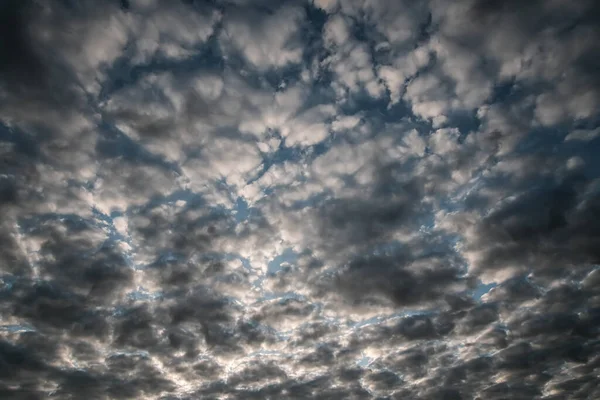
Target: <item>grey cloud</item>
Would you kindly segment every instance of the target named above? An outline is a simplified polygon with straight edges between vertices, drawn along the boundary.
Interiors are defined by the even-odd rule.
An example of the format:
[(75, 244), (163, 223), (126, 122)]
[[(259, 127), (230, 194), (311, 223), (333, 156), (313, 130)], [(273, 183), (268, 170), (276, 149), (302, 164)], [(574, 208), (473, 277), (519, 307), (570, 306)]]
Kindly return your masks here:
[(496, 304), (490, 303), (488, 304), (484, 304), (478, 305), (470, 309), (460, 323), (460, 330), (468, 332), (480, 330), (484, 327), (494, 322), (498, 319), (498, 309)]
[(72, 221), (72, 223), (53, 225), (49, 222), (38, 231), (32, 232), (33, 240), (43, 240), (35, 267), (44, 280), (35, 279), (31, 276), (19, 274), (13, 277), (14, 281), (6, 291), (7, 301), (3, 306), (11, 315), (26, 319), (34, 329), (54, 331), (67, 328), (75, 335), (82, 335), (103, 337), (108, 334), (109, 325), (106, 320), (110, 309), (132, 282), (132, 275), (120, 253), (109, 247), (101, 247), (102, 242), (96, 242), (99, 232), (102, 239), (104, 233), (92, 230), (84, 221)]
[(515, 276), (493, 288), (485, 295), (486, 300), (493, 301), (502, 302), (502, 304), (511, 307), (515, 306), (523, 302), (541, 297), (541, 291), (539, 287), (534, 284), (531, 280), (524, 276)]
[[(71, 88), (67, 85), (57, 85), (67, 77), (60, 73), (59, 65), (46, 53), (42, 43), (36, 38), (35, 25), (36, 19), (44, 7), (31, 1), (8, 1), (3, 3), (2, 10), (2, 34), (4, 43), (1, 54), (2, 64), (0, 75), (5, 92), (23, 100), (35, 100), (36, 95), (47, 101), (56, 101), (53, 105), (57, 106)], [(55, 83), (53, 78), (59, 78)]]
[(100, 370), (95, 371), (67, 368), (59, 368), (54, 365), (56, 361), (56, 353), (48, 353), (43, 351), (43, 346), (48, 347), (47, 344), (28, 341), (27, 347), (2, 342), (1, 349), (1, 357), (4, 371), (14, 371), (5, 376), (13, 382), (13, 387), (1, 389), (8, 398), (46, 398), (51, 395), (60, 395), (65, 398), (76, 398), (85, 392), (86, 396), (96, 399), (105, 398), (108, 394), (113, 398), (123, 398), (142, 395), (155, 394), (171, 389), (172, 385), (166, 380), (160, 377), (155, 369), (148, 365), (138, 365), (140, 377), (127, 378)]
[(275, 322), (287, 318), (291, 318), (308, 319), (316, 310), (316, 306), (311, 303), (297, 299), (291, 298), (285, 298), (283, 299), (274, 300), (263, 305), (258, 313), (253, 317), (259, 321)]
[(317, 321), (304, 324), (299, 327), (296, 331), (296, 336), (291, 340), (291, 345), (299, 347), (313, 345), (322, 341), (324, 338), (333, 336), (340, 333), (340, 328), (325, 321), (321, 321), (317, 320)]
[(154, 319), (154, 315), (151, 309), (147, 306), (142, 305), (137, 307), (126, 310), (119, 317), (115, 323), (115, 331), (114, 335), (116, 344), (123, 346), (130, 346), (142, 349), (149, 348), (157, 345), (159, 341), (157, 329), (159, 327), (153, 325)]
[(404, 223), (410, 223), (410, 217), (414, 216), (414, 211), (417, 207), (417, 197), (411, 197), (410, 188), (405, 200), (401, 198), (390, 202), (384, 200), (380, 202), (375, 201), (361, 201), (357, 199), (334, 200), (326, 203), (320, 211), (319, 221), (320, 225), (320, 236), (330, 238), (324, 245), (330, 246), (334, 252), (337, 248), (354, 244), (362, 246), (388, 239), (390, 232), (393, 232), (395, 227)]
[(274, 363), (257, 363), (259, 364), (249, 365), (245, 367), (238, 373), (228, 379), (228, 383), (235, 387), (236, 386), (253, 385), (259, 385), (265, 381), (269, 381), (272, 380), (281, 382), (287, 379), (287, 373), (284, 371)]
[(598, 263), (596, 230), (592, 222), (596, 213), (596, 195), (592, 193), (583, 197), (591, 182), (584, 178), (572, 177), (561, 182), (551, 183), (545, 187), (532, 188), (519, 196), (502, 204), (488, 215), (478, 224), (473, 233), (474, 242), (465, 248), (478, 254), (479, 260), (473, 267), (478, 269), (511, 268), (534, 268), (538, 274), (560, 274), (564, 266), (581, 267)]
[(387, 390), (392, 389), (396, 387), (401, 383), (401, 379), (394, 373), (390, 371), (382, 371), (369, 374), (365, 378), (367, 385), (371, 387), (373, 390), (378, 391), (382, 389)]
[[(167, 252), (172, 252), (181, 257), (184, 262), (196, 252), (200, 255), (212, 251), (211, 244), (218, 236), (227, 234), (231, 229), (232, 221), (229, 216), (216, 212), (212, 213), (202, 208), (202, 204), (185, 207), (153, 207), (141, 210), (128, 218), (128, 229), (134, 238), (134, 243), (139, 245), (139, 250), (149, 254), (153, 261), (158, 262), (160, 257)], [(161, 275), (170, 270), (167, 263), (166, 267), (161, 269)], [(193, 267), (185, 267), (181, 268), (187, 268), (189, 274), (193, 273)], [(178, 279), (174, 274), (169, 278), (165, 275), (165, 279)], [(196, 267), (196, 274), (200, 272)]]
[[(439, 265), (445, 263), (434, 256), (430, 258), (425, 256), (421, 259), (405, 259), (401, 254), (385, 258), (377, 257), (362, 259), (351, 262), (347, 269), (341, 270), (336, 283), (338, 288), (351, 299), (359, 301), (366, 300), (371, 296), (382, 295), (397, 305), (403, 306), (417, 304), (425, 304), (442, 298), (448, 289), (452, 291), (452, 286), (461, 286), (460, 269), (449, 261), (447, 266)], [(411, 262), (417, 262), (423, 266), (411, 267)]]
[(428, 1), (416, 5), (401, 1), (183, 1), (43, 2), (9, 0), (0, 5), (0, 212), (0, 397), (12, 399), (72, 398), (227, 399), (504, 399), (597, 398), (600, 355), (598, 217), (597, 106), (600, 100), (596, 59), (598, 6), (592, 1)]

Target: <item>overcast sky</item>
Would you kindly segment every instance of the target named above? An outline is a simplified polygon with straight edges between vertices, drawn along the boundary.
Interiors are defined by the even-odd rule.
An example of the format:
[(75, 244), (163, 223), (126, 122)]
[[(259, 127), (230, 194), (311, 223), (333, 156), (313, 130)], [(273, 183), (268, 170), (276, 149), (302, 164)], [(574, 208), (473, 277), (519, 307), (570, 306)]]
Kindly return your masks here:
[(289, 0), (121, 0), (0, 0), (0, 398), (13, 400), (58, 399), (431, 399), (435, 400), (600, 399), (600, 8), (595, 0)]

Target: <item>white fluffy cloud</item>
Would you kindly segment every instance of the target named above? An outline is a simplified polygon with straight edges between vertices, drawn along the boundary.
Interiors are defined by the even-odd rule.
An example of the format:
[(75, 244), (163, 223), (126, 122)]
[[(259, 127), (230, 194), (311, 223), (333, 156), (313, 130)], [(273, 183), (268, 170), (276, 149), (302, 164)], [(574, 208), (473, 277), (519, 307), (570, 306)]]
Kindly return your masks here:
[(303, 53), (303, 49), (300, 42), (299, 31), (305, 18), (303, 10), (299, 8), (283, 6), (270, 15), (251, 9), (243, 9), (227, 17), (224, 21), (224, 26), (220, 39), (224, 46), (224, 50), (228, 51), (229, 46), (244, 55), (250, 64), (260, 70), (283, 67), (289, 64), (298, 64), (301, 60)]

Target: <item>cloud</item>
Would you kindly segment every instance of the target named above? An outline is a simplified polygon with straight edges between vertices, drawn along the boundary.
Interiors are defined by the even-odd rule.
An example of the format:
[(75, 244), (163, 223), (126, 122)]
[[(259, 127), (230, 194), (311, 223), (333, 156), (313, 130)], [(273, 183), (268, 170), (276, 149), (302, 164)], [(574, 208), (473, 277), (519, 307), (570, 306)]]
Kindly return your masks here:
[(524, 191), (500, 204), (476, 224), (465, 236), (473, 239), (465, 247), (465, 252), (473, 268), (495, 269), (534, 270), (539, 274), (560, 274), (564, 267), (585, 267), (598, 263), (595, 251), (595, 228), (589, 224), (597, 208), (595, 196), (591, 193), (583, 199), (584, 194), (592, 183), (577, 177), (571, 177), (564, 181)]
[(203, 7), (197, 3), (185, 4), (184, 2), (172, 3), (161, 1), (142, 1), (130, 1), (127, 8), (128, 13), (135, 15), (133, 21), (133, 39), (135, 52), (130, 60), (134, 63), (146, 63), (157, 57), (164, 57), (170, 59), (184, 59), (194, 55), (200, 45), (207, 41), (214, 32), (215, 25), (219, 22), (221, 15), (218, 11), (207, 7)]
[(221, 40), (226, 49), (230, 46), (242, 53), (251, 65), (260, 70), (283, 67), (289, 64), (297, 64), (301, 61), (303, 50), (299, 36), (304, 17), (302, 8), (282, 6), (270, 14), (259, 12), (252, 8), (232, 12), (225, 20)]
[(354, 41), (351, 35), (351, 23), (348, 19), (341, 16), (333, 16), (326, 22), (323, 33), (325, 45), (330, 51), (331, 55), (323, 61), (324, 66), (330, 68), (336, 76), (337, 80), (333, 84), (339, 98), (345, 98), (345, 91), (349, 91), (354, 94), (360, 90), (364, 90), (371, 96), (377, 98), (382, 94), (383, 89), (375, 74), (367, 46), (362, 43)]
[(594, 140), (600, 134), (600, 130), (597, 128), (593, 130), (577, 130), (573, 131), (566, 136), (565, 139), (567, 141), (573, 140), (588, 141)]
[(418, 3), (377, 0), (288, 2), (131, 0), (105, 2), (68, 2), (4, 1), (0, 7), (0, 310), (0, 397), (12, 399), (92, 399), (295, 398), (310, 399), (425, 398), (429, 399), (596, 398), (599, 321), (598, 140), (598, 8), (593, 1), (431, 1)]

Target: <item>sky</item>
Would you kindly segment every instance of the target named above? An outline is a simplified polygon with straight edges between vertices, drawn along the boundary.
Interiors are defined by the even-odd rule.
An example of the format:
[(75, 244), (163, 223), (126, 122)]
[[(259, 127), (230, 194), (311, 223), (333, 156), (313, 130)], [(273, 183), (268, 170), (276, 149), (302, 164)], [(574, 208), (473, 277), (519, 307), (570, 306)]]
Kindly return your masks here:
[(498, 399), (600, 399), (600, 7), (595, 0), (389, 0), (103, 0), (3, 0), (0, 7), (0, 399), (376, 399), (491, 400)]

